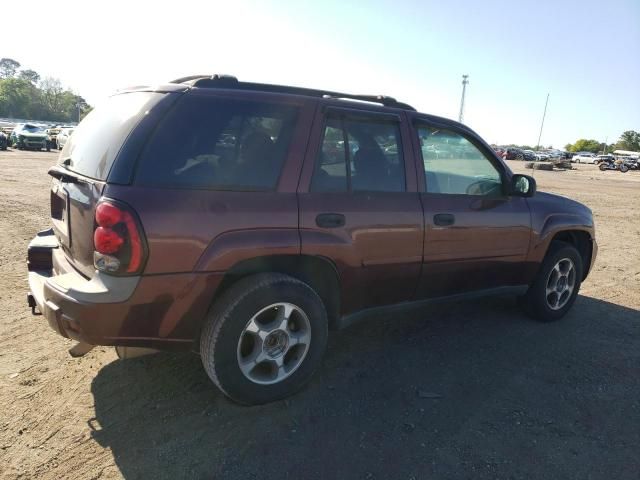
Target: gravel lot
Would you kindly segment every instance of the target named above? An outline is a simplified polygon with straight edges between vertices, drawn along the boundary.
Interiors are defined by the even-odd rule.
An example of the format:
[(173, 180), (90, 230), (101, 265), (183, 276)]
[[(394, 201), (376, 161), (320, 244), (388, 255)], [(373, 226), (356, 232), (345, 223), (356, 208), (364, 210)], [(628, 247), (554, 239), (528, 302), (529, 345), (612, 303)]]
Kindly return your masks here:
[[(111, 348), (97, 348), (79, 360), (66, 355), (71, 342), (53, 334), (41, 317), (32, 317), (26, 305), (26, 245), (38, 229), (48, 227), (49, 191), (46, 170), (55, 161), (55, 153), (0, 151), (0, 311), (0, 478), (94, 478), (277, 478), (412, 479), (435, 478), (569, 478), (638, 479), (640, 465), (640, 172), (600, 172), (592, 165), (579, 165), (575, 171), (535, 172), (540, 189), (570, 196), (587, 204), (595, 213), (600, 255), (570, 315), (557, 324), (537, 324), (522, 315), (510, 297), (439, 306), (398, 316), (376, 318), (332, 335), (325, 363), (307, 389), (288, 400), (250, 409), (231, 404), (212, 386), (194, 354), (163, 354), (119, 362)], [(522, 163), (511, 162), (512, 169), (523, 172)]]

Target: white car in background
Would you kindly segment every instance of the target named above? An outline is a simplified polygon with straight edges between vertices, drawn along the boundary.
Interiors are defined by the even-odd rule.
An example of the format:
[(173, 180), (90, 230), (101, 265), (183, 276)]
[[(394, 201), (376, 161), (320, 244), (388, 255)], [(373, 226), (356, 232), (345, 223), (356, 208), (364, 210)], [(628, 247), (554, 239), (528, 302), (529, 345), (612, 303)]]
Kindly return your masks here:
[(572, 161), (576, 163), (589, 163), (593, 164), (597, 163), (597, 157), (595, 154), (588, 152), (578, 152), (572, 157)]
[(75, 128), (62, 128), (57, 135), (56, 139), (57, 147), (57, 148), (61, 150), (63, 148), (67, 141), (69, 137), (73, 132)]

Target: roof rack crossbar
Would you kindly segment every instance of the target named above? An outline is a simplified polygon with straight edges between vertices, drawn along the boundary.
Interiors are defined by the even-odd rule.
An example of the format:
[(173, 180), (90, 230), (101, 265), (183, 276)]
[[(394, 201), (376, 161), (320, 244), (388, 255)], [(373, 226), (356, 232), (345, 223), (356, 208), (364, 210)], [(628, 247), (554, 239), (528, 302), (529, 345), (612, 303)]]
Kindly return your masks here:
[(241, 90), (252, 90), (276, 93), (285, 93), (330, 99), (348, 99), (381, 104), (385, 106), (393, 107), (411, 110), (416, 110), (412, 106), (398, 101), (392, 97), (380, 95), (368, 95), (352, 94), (298, 87), (247, 82), (239, 82), (236, 77), (216, 74), (217, 75), (196, 75), (182, 78), (172, 81), (172, 83), (190, 83), (193, 87), (210, 88), (227, 88)]

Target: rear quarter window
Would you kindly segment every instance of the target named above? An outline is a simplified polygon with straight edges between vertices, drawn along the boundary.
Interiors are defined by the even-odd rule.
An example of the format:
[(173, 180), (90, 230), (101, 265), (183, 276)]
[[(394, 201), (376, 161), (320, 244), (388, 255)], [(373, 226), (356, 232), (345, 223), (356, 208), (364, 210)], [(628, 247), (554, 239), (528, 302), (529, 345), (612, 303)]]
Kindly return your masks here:
[(136, 92), (112, 96), (104, 103), (89, 113), (75, 129), (68, 131), (74, 133), (68, 138), (60, 155), (60, 163), (65, 162), (69, 169), (82, 175), (99, 180), (106, 180), (117, 154), (131, 131), (146, 112), (162, 98), (164, 94), (151, 92)]
[(297, 107), (271, 103), (207, 97), (193, 94), (184, 96), (159, 124), (142, 153), (134, 183), (139, 185), (222, 190), (270, 190), (275, 188), (289, 148), (298, 111)]

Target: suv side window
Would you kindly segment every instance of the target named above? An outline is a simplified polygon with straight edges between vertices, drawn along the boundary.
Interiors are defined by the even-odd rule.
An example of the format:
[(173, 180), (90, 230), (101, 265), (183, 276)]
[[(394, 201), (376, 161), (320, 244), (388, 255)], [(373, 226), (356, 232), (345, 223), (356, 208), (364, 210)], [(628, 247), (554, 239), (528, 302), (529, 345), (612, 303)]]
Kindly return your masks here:
[(290, 144), (297, 114), (297, 108), (275, 104), (186, 95), (162, 120), (142, 153), (135, 182), (144, 185), (191, 188), (201, 188), (227, 190), (269, 190), (275, 188)]
[(470, 141), (458, 133), (444, 129), (424, 126), (417, 127), (420, 142), (426, 181), (426, 193), (492, 196), (502, 196), (502, 183), (500, 173), (486, 156)]
[(401, 141), (399, 125), (393, 122), (384, 121), (337, 118), (329, 118), (326, 124), (321, 146), (311, 184), (311, 191), (318, 192), (372, 191), (385, 192), (405, 192), (404, 163), (402, 156)]

